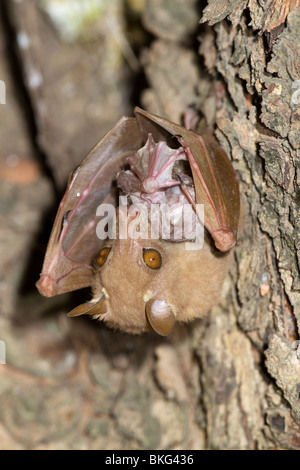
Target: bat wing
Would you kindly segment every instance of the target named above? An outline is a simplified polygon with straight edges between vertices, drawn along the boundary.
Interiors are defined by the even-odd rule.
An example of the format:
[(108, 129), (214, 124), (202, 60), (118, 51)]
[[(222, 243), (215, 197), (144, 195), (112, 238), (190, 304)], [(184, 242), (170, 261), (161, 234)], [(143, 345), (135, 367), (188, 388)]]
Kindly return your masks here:
[(228, 251), (236, 242), (239, 218), (239, 212), (240, 202), (238, 182), (235, 172), (225, 152), (218, 144), (211, 134), (206, 134), (202, 136), (177, 124), (135, 107), (135, 113), (142, 132), (147, 134), (151, 132), (155, 140), (165, 140), (171, 146), (176, 146), (175, 139), (186, 149), (193, 176), (197, 204), (204, 204), (205, 219), (202, 221), (214, 240), (217, 248), (221, 251)]
[(127, 157), (138, 150), (143, 144), (143, 138), (139, 127), (135, 118), (123, 117), (109, 133), (96, 145), (70, 177), (66, 192), (60, 204), (49, 241), (40, 278), (36, 285), (40, 293), (48, 297), (85, 287), (90, 285), (92, 275), (91, 260), (100, 248), (103, 241), (99, 240), (96, 234), (96, 210), (99, 205), (105, 203), (116, 203), (113, 193), (113, 183), (118, 173), (126, 162)]

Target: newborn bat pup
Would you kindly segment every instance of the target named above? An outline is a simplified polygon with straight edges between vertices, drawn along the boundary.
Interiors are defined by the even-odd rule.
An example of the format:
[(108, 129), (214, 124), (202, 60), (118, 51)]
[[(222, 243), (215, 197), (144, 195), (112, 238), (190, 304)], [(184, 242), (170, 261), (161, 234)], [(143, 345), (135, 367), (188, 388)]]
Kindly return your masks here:
[[(50, 238), (41, 275), (37, 287), (44, 296), (51, 296), (88, 286), (92, 287), (93, 299), (70, 312), (70, 317), (85, 314), (104, 321), (110, 327), (136, 334), (152, 329), (161, 335), (169, 334), (177, 321), (186, 322), (205, 315), (219, 299), (222, 286), (230, 265), (231, 249), (236, 241), (239, 218), (239, 192), (237, 178), (228, 157), (210, 134), (200, 136), (195, 132), (165, 119), (136, 108), (134, 118), (123, 117), (116, 125), (96, 146), (71, 176), (65, 195), (60, 205)], [(117, 205), (115, 181), (124, 203), (117, 207), (114, 236), (99, 236), (99, 207), (107, 208), (109, 204)], [(203, 235), (199, 242), (199, 228), (204, 226)], [(185, 217), (187, 206), (189, 217)]]

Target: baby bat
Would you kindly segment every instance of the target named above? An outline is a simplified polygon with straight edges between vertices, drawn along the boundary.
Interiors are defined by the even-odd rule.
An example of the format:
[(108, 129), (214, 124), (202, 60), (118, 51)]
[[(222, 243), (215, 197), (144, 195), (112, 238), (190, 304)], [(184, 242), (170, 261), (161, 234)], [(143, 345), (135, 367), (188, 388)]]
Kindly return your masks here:
[[(152, 329), (161, 335), (169, 335), (176, 322), (187, 322), (206, 314), (219, 299), (222, 286), (230, 265), (231, 249), (236, 242), (239, 219), (239, 193), (237, 177), (226, 154), (209, 133), (203, 135), (136, 107), (135, 118), (123, 117), (116, 125), (95, 147), (70, 177), (66, 192), (60, 204), (49, 242), (41, 275), (37, 285), (41, 295), (51, 296), (88, 286), (92, 286), (93, 298), (70, 312), (70, 317), (85, 314), (104, 321), (110, 327), (136, 334)], [(117, 193), (122, 196), (117, 204)]]

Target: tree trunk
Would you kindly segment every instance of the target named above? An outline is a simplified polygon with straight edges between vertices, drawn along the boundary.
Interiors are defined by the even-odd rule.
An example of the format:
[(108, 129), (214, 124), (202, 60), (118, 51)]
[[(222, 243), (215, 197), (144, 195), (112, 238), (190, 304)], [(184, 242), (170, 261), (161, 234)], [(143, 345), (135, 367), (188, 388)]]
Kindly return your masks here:
[[(299, 239), (300, 73), (300, 10), (297, 0), (283, 2), (276, 0), (257, 1), (215, 0), (206, 1), (186, 0), (153, 0), (146, 2), (142, 24), (156, 37), (140, 57), (148, 85), (141, 98), (142, 104), (148, 110), (179, 122), (188, 105), (198, 108), (232, 161), (239, 178), (242, 203), (242, 223), (231, 272), (225, 285), (221, 303), (205, 318), (187, 326), (177, 326), (170, 337), (116, 335), (104, 327), (89, 321), (64, 319), (65, 306), (51, 304), (56, 316), (23, 323), (22, 330), (11, 313), (2, 321), (0, 337), (7, 345), (9, 363), (1, 369), (1, 402), (7, 405), (1, 409), (0, 435), (7, 448), (177, 449), (300, 449), (300, 349), (299, 345), (300, 325)], [(52, 135), (56, 133), (51, 109), (46, 117), (38, 106), (40, 99), (36, 89), (27, 90), (38, 125), (39, 144), (59, 188), (68, 168), (67, 163), (60, 175), (57, 163), (57, 148), (51, 149)], [(26, 17), (18, 15), (16, 2), (14, 15), (17, 28), (26, 28)], [(49, 102), (55, 98), (55, 89), (47, 89)], [(68, 128), (68, 137), (78, 132)], [(34, 336), (34, 348), (29, 341)], [(36, 54), (36, 62), (43, 60)]]
[[(187, 104), (196, 104), (202, 112), (208, 124), (215, 124), (215, 134), (231, 158), (239, 177), (243, 209), (240, 239), (235, 251), (235, 263), (223, 303), (212, 311), (205, 321), (193, 326), (189, 339), (198, 361), (200, 383), (198, 413), (201, 409), (201, 424), (205, 437), (204, 448), (235, 449), (300, 448), (300, 359), (298, 346), (300, 320), (299, 269), (299, 205), (297, 184), (299, 180), (299, 89), (300, 15), (299, 2), (270, 0), (264, 3), (253, 0), (246, 2), (211, 0), (202, 13), (201, 23), (205, 25), (200, 31), (200, 53), (206, 67), (204, 72), (190, 48), (185, 48), (166, 33), (167, 28), (156, 25), (160, 17), (169, 17), (169, 30), (175, 32), (174, 19), (179, 2), (173, 2), (174, 11), (160, 13), (158, 8), (167, 8), (159, 1), (155, 12), (151, 2), (151, 20), (145, 23), (160, 38), (152, 46), (145, 59), (145, 68), (151, 88), (144, 96), (144, 103), (153, 111), (177, 120)], [(190, 2), (190, 10), (195, 6), (197, 2)], [(173, 354), (179, 355), (176, 344)]]

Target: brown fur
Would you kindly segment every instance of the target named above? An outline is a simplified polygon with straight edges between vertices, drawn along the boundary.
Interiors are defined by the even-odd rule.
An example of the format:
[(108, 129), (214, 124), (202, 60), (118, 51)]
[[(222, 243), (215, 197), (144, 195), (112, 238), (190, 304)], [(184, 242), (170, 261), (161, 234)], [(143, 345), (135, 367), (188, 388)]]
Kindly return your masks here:
[[(93, 286), (94, 296), (100, 297), (103, 286), (109, 298), (106, 299), (107, 313), (99, 317), (110, 326), (128, 332), (137, 334), (147, 330), (148, 325), (145, 313), (146, 301), (152, 298), (163, 299), (170, 305), (178, 322), (188, 322), (195, 318), (202, 317), (216, 304), (219, 299), (223, 282), (228, 271), (231, 257), (230, 253), (221, 253), (214, 249), (210, 242), (210, 238), (206, 238), (202, 249), (196, 250), (186, 250), (186, 242), (176, 243), (168, 242), (161, 240), (133, 240), (129, 238), (125, 240), (114, 240), (107, 243), (112, 249), (104, 266), (96, 269)], [(143, 263), (143, 248), (153, 248), (159, 251), (162, 257), (162, 264), (160, 269), (152, 270)]]

